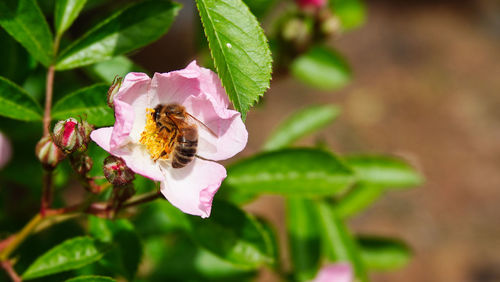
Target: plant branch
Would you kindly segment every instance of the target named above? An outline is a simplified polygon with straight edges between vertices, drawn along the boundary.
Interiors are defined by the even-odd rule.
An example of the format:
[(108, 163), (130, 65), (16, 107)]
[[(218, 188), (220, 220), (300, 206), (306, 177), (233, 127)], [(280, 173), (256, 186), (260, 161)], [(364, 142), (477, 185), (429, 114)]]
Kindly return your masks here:
[(45, 107), (43, 120), (43, 124), (44, 136), (47, 136), (49, 133), (50, 124), (51, 120), (51, 109), (52, 103), (53, 89), (54, 77), (55, 69), (53, 65), (51, 65), (48, 69), (46, 81), (45, 105)]
[(163, 198), (162, 194), (161, 193), (157, 191), (158, 192), (154, 192), (147, 194), (141, 195), (133, 198), (129, 201), (125, 203), (121, 206), (122, 209), (131, 207), (145, 203), (155, 200), (159, 198)]
[(1, 265), (10, 277), (14, 282), (21, 282), (22, 280), (20, 277), (13, 268), (11, 262), (9, 261), (3, 261), (2, 260)]
[(6, 261), (11, 253), (26, 239), (26, 237), (30, 235), (33, 230), (39, 223), (43, 218), (40, 214), (37, 214), (34, 218), (29, 221), (18, 234), (16, 234), (9, 244), (0, 252), (0, 261)]
[(43, 218), (45, 216), (46, 212), (50, 207), (52, 202), (53, 186), (53, 171), (45, 170), (44, 169), (43, 181), (42, 194), (40, 210), (40, 214)]

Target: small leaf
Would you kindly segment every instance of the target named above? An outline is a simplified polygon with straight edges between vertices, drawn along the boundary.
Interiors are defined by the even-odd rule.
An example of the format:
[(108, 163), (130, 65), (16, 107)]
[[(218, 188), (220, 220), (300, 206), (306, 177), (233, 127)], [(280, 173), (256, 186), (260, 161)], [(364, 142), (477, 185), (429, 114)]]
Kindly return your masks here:
[(108, 86), (105, 84), (98, 84), (81, 89), (66, 96), (59, 100), (54, 106), (52, 112), (52, 118), (62, 120), (72, 117), (82, 116), (87, 118), (88, 122), (97, 126), (101, 126), (112, 125), (114, 122), (114, 115), (112, 109), (107, 104), (107, 96)]
[(77, 17), (83, 8), (87, 0), (57, 0), (55, 10), (55, 28), (58, 36), (60, 36), (70, 27), (73, 22)]
[(225, 202), (220, 201), (213, 204), (213, 209), (210, 218), (204, 219), (197, 217), (189, 217), (192, 227), (189, 233), (194, 240), (209, 251), (226, 261), (245, 269), (255, 269), (264, 264), (273, 264), (273, 248), (269, 244), (268, 234), (257, 220), (237, 207)]
[(336, 157), (332, 154), (323, 150), (303, 148), (296, 149), (287, 149), (260, 154), (250, 158), (242, 160), (228, 168), (228, 176), (224, 184), (228, 188), (238, 189), (250, 193), (276, 193), (291, 196), (310, 196), (333, 195), (342, 191), (350, 185), (354, 179), (351, 170), (347, 167)]
[(104, 254), (107, 248), (93, 239), (88, 237), (78, 237), (68, 240), (53, 248), (35, 260), (35, 262), (29, 266), (27, 270), (23, 273), (22, 278), (26, 280), (49, 275), (69, 270), (76, 269), (99, 260)]
[(74, 68), (102, 61), (108, 60), (114, 57), (131, 51), (146, 45), (156, 40), (167, 31), (174, 19), (181, 6), (179, 4), (164, 0), (147, 0), (127, 7), (117, 12), (87, 33), (77, 41), (61, 53), (56, 65), (56, 69), (61, 70)]
[(10, 81), (0, 76), (0, 115), (10, 118), (15, 119), (26, 121), (36, 121), (41, 120), (42, 116), (42, 112), (41, 108), (38, 103), (25, 92), (22, 88)]
[(271, 76), (271, 54), (263, 31), (255, 17), (241, 0), (196, 0), (198, 9), (216, 68), (223, 85), (235, 109), (239, 111), (244, 119), (248, 110), (264, 93), (269, 87)]
[(320, 257), (320, 236), (318, 228), (317, 215), (314, 204), (311, 200), (295, 197), (291, 197), (287, 199), (287, 223), (288, 237), (290, 248), (293, 271), (297, 276), (299, 281), (304, 281), (311, 280), (315, 275), (319, 267)]
[(398, 240), (388, 238), (363, 236), (358, 238), (358, 243), (360, 247), (363, 261), (368, 269), (377, 270), (393, 270), (398, 269), (406, 265), (410, 260), (412, 256), (411, 250), (402, 242)]
[(323, 90), (335, 90), (343, 87), (351, 80), (351, 71), (344, 59), (336, 52), (325, 47), (318, 46), (312, 48), (306, 53), (300, 56), (293, 61), (291, 66), (292, 74), (300, 81), (310, 86)]
[(361, 211), (367, 207), (372, 203), (378, 199), (383, 193), (384, 189), (376, 186), (372, 186), (364, 184), (359, 184), (352, 188), (347, 194), (343, 196), (335, 206), (336, 213), (342, 218), (345, 218), (353, 215)]
[(283, 148), (291, 144), (300, 138), (305, 136), (329, 124), (340, 114), (340, 110), (337, 106), (330, 105), (319, 106), (310, 106), (295, 113), (282, 123), (268, 139), (264, 146), (264, 150), (273, 150)]
[(383, 156), (349, 156), (345, 158), (347, 164), (356, 172), (358, 180), (360, 183), (383, 188), (404, 188), (422, 185), (423, 179), (418, 172), (404, 161), (398, 158)]
[(111, 85), (113, 81), (116, 76), (124, 77), (127, 73), (132, 72), (145, 72), (145, 70), (136, 64), (128, 58), (124, 56), (118, 56), (109, 60), (94, 64), (86, 68), (90, 75), (97, 79), (107, 83)]
[(362, 0), (330, 0), (330, 5), (334, 15), (338, 17), (340, 21), (343, 30), (350, 30), (356, 28), (360, 26), (364, 23), (365, 19), (365, 7)]
[(110, 277), (101, 276), (87, 275), (83, 275), (85, 276), (81, 276), (69, 279), (64, 282), (115, 282), (116, 280)]
[(317, 202), (317, 210), (319, 217), (321, 231), (323, 250), (324, 250), (328, 260), (332, 262), (346, 262), (350, 263), (354, 270), (356, 278), (357, 278), (361, 281), (367, 281), (368, 279), (361, 257), (360, 249), (356, 242), (349, 232), (347, 227), (344, 223), (331, 207), (325, 202)]
[(32, 0), (2, 0), (0, 3), (0, 25), (25, 48), (37, 60), (46, 66), (51, 64), (53, 57), (53, 45), (52, 43), (53, 37), (48, 25), (36, 1)]

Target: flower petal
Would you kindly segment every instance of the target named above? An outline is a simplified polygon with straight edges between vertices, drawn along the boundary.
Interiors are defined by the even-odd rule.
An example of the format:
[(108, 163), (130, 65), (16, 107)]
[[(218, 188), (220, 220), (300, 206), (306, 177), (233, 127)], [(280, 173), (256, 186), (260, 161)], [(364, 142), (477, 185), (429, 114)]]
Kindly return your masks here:
[(169, 166), (164, 169), (166, 180), (161, 183), (161, 191), (170, 203), (186, 213), (200, 216), (204, 218), (209, 217), (211, 210), (212, 201), (213, 197), (217, 191), (226, 175), (226, 171), (224, 167), (217, 163), (196, 158), (184, 168), (174, 169)]
[(160, 181), (164, 180), (164, 176), (157, 163), (151, 160), (150, 156), (141, 145), (131, 144), (118, 148), (112, 149), (110, 145), (113, 131), (113, 127), (105, 127), (107, 128), (102, 128), (92, 131), (91, 135), (91, 139), (101, 147), (112, 155), (123, 158), (123, 159), (129, 168), (136, 173), (140, 174), (153, 180)]
[(346, 263), (338, 263), (334, 264), (327, 265), (321, 268), (319, 272), (315, 278), (312, 282), (353, 282), (353, 276), (352, 269), (350, 265)]

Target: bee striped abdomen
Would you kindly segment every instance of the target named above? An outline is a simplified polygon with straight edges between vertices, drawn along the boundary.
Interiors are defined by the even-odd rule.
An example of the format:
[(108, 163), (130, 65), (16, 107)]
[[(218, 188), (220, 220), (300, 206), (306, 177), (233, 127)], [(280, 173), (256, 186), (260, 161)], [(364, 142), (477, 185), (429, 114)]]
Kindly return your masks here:
[(172, 161), (172, 168), (181, 168), (185, 166), (191, 162), (194, 158), (196, 153), (198, 142), (198, 137), (197, 128), (194, 126), (190, 127), (181, 128), (179, 133), (177, 136), (177, 144), (174, 150)]

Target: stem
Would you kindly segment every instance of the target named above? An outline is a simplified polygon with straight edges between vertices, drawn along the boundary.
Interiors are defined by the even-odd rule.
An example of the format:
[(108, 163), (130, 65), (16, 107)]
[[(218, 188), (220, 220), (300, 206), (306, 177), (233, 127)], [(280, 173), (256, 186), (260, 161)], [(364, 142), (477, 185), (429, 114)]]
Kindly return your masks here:
[(43, 218), (46, 214), (46, 210), (50, 208), (52, 202), (53, 182), (52, 175), (53, 177), (53, 172), (51, 171), (46, 170), (44, 171), (43, 180), (43, 184), (42, 197), (41, 202), (40, 213)]
[(123, 208), (127, 208), (152, 201), (158, 199), (158, 198), (162, 198), (162, 194), (161, 194), (158, 192), (154, 192), (152, 193), (143, 195), (136, 197), (125, 203), (120, 207)]
[(39, 223), (43, 218), (40, 214), (37, 214), (34, 218), (29, 221), (27, 225), (25, 225), (21, 231), (14, 237), (8, 246), (3, 249), (0, 253), (0, 261), (6, 261), (9, 256), (27, 237)]
[(2, 260), (1, 265), (5, 270), (8, 274), (12, 280), (12, 281), (17, 282), (21, 282), (22, 280), (20, 277), (13, 268), (11, 262), (9, 261), (3, 261)]
[(44, 136), (48, 135), (49, 134), (49, 130), (51, 119), (51, 107), (52, 103), (53, 89), (54, 77), (55, 69), (53, 65), (51, 65), (48, 69), (46, 83), (46, 93), (45, 108), (43, 120), (43, 124)]

